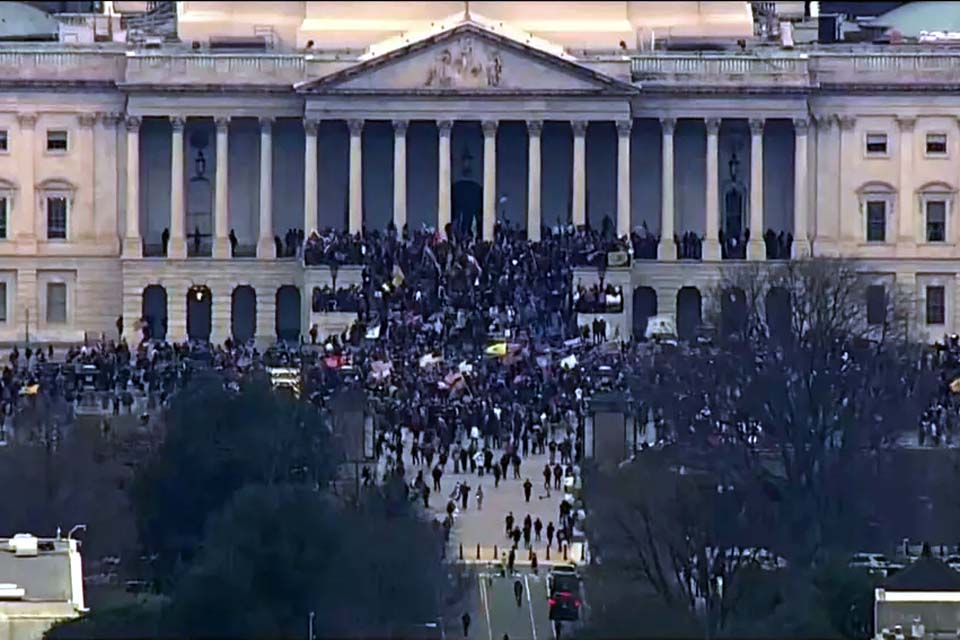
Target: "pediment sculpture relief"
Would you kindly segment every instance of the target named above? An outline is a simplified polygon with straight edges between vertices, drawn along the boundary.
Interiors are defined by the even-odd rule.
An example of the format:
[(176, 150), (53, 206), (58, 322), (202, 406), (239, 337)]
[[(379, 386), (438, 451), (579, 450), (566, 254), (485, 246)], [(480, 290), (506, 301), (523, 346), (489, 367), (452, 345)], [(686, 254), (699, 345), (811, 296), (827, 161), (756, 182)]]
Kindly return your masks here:
[(436, 60), (430, 68), (425, 83), (428, 88), (453, 89), (474, 88), (494, 88), (500, 86), (502, 78), (502, 59), (498, 51), (482, 44), (477, 45), (472, 38), (465, 38), (460, 41), (443, 48), (437, 53)]

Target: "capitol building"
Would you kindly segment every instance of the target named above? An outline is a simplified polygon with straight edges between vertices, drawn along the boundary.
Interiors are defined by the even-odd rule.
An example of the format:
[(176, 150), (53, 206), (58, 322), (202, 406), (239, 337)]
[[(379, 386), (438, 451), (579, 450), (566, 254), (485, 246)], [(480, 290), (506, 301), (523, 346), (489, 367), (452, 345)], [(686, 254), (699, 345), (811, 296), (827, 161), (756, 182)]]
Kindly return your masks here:
[[(912, 3), (895, 10), (906, 26), (881, 42), (847, 42), (825, 33), (818, 3), (792, 2), (190, 2), (0, 3), (0, 309), (0, 342), (74, 343), (90, 337), (138, 336), (141, 317), (162, 317), (160, 333), (172, 340), (295, 337), (327, 322), (309, 306), (314, 287), (358, 281), (357, 270), (308, 266), (284, 250), (289, 230), (434, 228), (457, 222), (458, 199), (476, 199), (478, 234), (491, 239), (497, 220), (521, 227), (532, 240), (556, 225), (612, 223), (620, 236), (639, 230), (661, 238), (656, 250), (602, 276), (624, 289), (623, 330), (629, 332), (640, 316), (667, 315), (685, 327), (700, 317), (706, 294), (725, 266), (820, 256), (856, 257), (880, 296), (897, 286), (916, 293), (918, 325), (931, 340), (960, 331), (960, 225), (956, 221), (960, 166), (960, 50), (945, 42), (920, 42), (908, 30), (911, 6), (949, 3)], [(43, 5), (91, 5), (86, 11), (41, 10)], [(582, 268), (577, 277), (585, 283), (600, 275)], [(702, 239), (694, 252), (685, 245), (690, 234)]]

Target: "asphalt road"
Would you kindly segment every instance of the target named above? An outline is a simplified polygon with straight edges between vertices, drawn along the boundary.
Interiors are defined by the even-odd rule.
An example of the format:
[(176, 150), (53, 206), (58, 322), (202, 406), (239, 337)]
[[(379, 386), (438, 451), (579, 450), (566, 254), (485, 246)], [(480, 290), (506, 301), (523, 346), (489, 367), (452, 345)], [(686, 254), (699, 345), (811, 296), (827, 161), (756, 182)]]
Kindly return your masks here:
[[(503, 640), (505, 636), (510, 640), (554, 640), (554, 629), (549, 617), (545, 574), (542, 570), (539, 576), (525, 570), (511, 578), (503, 577), (491, 573), (478, 573), (476, 588), (479, 596), (476, 600), (469, 637), (474, 640)], [(518, 579), (525, 585), (519, 607), (514, 592), (514, 583)]]

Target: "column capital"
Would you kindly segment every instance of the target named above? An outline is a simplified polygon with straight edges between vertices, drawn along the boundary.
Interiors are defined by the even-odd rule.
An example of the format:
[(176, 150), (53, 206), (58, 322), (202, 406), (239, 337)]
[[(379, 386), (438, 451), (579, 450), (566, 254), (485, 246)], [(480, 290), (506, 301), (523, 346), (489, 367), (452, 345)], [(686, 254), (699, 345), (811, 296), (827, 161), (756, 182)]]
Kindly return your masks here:
[(750, 118), (749, 121), (749, 127), (752, 135), (762, 135), (764, 130), (765, 120), (761, 118)]
[(303, 124), (306, 136), (316, 136), (318, 132), (319, 124), (320, 124), (319, 120), (313, 119), (304, 119)]
[(176, 115), (169, 118), (172, 128), (174, 132), (180, 132), (184, 131), (186, 123), (186, 117)]
[(578, 137), (582, 137), (586, 135), (588, 125), (588, 121), (573, 121), (571, 124), (574, 136)]
[(114, 127), (123, 120), (122, 114), (115, 112), (99, 112), (96, 114), (98, 120), (103, 126), (109, 128)]
[(897, 117), (897, 123), (901, 131), (906, 132), (912, 132), (915, 126), (916, 118), (911, 116), (911, 117)]
[(856, 120), (853, 116), (836, 116), (841, 130), (848, 131), (852, 130), (855, 126)]
[(498, 126), (498, 121), (486, 120), (482, 121), (481, 125), (484, 136), (492, 136), (496, 134)]
[(673, 135), (677, 123), (677, 119), (673, 117), (665, 117), (659, 119), (661, 127), (662, 134), (669, 135)]
[(436, 123), (438, 130), (440, 135), (444, 135), (449, 136), (452, 130), (453, 125), (453, 121), (449, 120), (441, 120)]
[(227, 132), (228, 130), (230, 119), (228, 116), (219, 116), (214, 119), (215, 125), (218, 133)]
[(623, 120), (621, 121), (617, 121), (616, 124), (617, 131), (619, 136), (629, 136), (632, 128), (633, 123), (632, 120)]
[(705, 118), (705, 124), (706, 130), (708, 135), (717, 135), (719, 131), (721, 124), (721, 118)]
[(812, 119), (813, 123), (818, 127), (823, 129), (827, 129), (834, 124), (834, 117), (829, 114), (813, 114)]
[(37, 119), (37, 115), (34, 113), (19, 113), (17, 117), (18, 122), (22, 128), (32, 128), (36, 125)]
[(138, 131), (141, 125), (142, 119), (137, 116), (127, 116), (125, 120), (126, 131), (134, 132)]
[(539, 120), (531, 120), (526, 122), (528, 134), (530, 136), (537, 137), (542, 134), (543, 126), (543, 121)]
[(796, 118), (792, 120), (795, 132), (795, 135), (807, 135), (810, 124), (810, 120), (807, 118)]
[(262, 133), (269, 133), (276, 119), (272, 116), (260, 116), (258, 119), (260, 128)]
[(360, 119), (352, 119), (347, 122), (349, 131), (351, 136), (357, 136), (361, 135), (364, 125), (364, 120)]
[(84, 128), (91, 128), (96, 124), (97, 114), (93, 113), (82, 113), (77, 115), (78, 124)]
[(409, 124), (409, 121), (405, 120), (393, 120), (392, 123), (393, 129), (396, 136), (406, 136)]

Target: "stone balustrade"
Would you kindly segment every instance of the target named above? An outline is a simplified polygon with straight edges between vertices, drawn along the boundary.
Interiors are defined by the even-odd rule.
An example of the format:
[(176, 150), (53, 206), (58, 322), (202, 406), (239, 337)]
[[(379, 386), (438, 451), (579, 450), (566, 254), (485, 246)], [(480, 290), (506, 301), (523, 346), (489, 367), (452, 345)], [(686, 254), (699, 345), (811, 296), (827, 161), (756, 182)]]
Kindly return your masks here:
[(0, 48), (0, 80), (31, 81), (87, 81), (114, 82), (120, 78), (123, 70), (124, 59), (123, 50), (46, 48), (36, 47), (20, 47), (16, 48)]
[(125, 82), (132, 84), (188, 85), (192, 84), (277, 85), (290, 86), (305, 79), (306, 57), (300, 54), (239, 54), (140, 52), (129, 52), (126, 59)]
[(645, 86), (688, 86), (705, 85), (725, 87), (730, 86), (785, 86), (804, 87), (808, 85), (810, 78), (807, 55), (803, 54), (787, 56), (760, 56), (737, 54), (642, 54), (632, 58), (631, 78)]
[(869, 53), (853, 52), (849, 53), (833, 52), (818, 53), (811, 56), (813, 78), (818, 84), (903, 85), (947, 84), (960, 82), (960, 51), (946, 52), (914, 52), (885, 50)]

